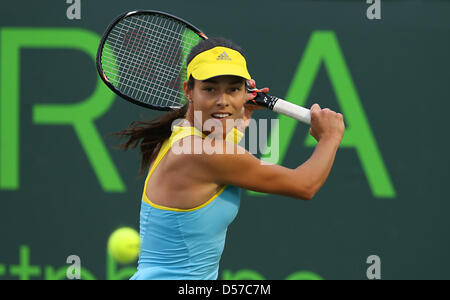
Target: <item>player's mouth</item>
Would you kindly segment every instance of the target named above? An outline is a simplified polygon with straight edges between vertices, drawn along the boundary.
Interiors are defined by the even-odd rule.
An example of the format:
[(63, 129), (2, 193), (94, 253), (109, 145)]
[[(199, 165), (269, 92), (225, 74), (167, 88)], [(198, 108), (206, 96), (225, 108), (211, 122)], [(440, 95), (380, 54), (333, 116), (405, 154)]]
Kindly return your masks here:
[(221, 120), (227, 118), (231, 116), (233, 114), (226, 112), (216, 112), (210, 115), (213, 117), (213, 118)]

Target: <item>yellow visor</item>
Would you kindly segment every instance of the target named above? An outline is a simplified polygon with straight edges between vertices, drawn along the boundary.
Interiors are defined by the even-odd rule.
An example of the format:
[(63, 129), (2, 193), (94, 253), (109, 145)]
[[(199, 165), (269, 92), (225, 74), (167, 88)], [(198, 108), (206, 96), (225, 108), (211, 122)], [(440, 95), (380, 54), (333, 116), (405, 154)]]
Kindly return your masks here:
[(187, 79), (189, 79), (191, 75), (198, 80), (205, 80), (213, 77), (225, 75), (232, 75), (242, 77), (250, 81), (251, 77), (247, 69), (246, 60), (239, 52), (229, 48), (223, 47), (216, 47), (199, 54), (190, 62), (187, 68)]

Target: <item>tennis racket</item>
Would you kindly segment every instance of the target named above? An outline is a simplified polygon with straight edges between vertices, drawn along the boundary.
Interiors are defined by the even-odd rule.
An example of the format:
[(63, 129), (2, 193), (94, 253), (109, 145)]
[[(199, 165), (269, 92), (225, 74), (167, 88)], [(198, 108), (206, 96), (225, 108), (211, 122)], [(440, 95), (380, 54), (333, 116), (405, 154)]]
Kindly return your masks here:
[[(124, 99), (144, 107), (157, 110), (171, 110), (184, 106), (187, 101), (183, 88), (183, 82), (187, 80), (187, 72), (186, 61), (191, 49), (203, 39), (209, 38), (193, 25), (175, 16), (162, 12), (150, 10), (140, 10), (126, 13), (119, 16), (109, 25), (102, 38), (99, 47), (96, 60), (98, 73), (104, 82), (111, 90)], [(251, 102), (310, 125), (310, 111), (304, 108), (274, 96), (266, 94), (254, 89), (257, 95)]]

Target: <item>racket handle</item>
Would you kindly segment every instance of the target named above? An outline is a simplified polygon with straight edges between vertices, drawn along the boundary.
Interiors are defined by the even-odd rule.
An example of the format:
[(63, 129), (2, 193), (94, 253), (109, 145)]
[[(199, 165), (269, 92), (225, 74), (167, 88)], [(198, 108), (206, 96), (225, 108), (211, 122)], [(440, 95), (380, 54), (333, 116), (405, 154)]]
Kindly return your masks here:
[(268, 94), (264, 93), (257, 89), (248, 89), (248, 92), (251, 93), (256, 92), (257, 94), (255, 98), (248, 103), (259, 105), (267, 108), (273, 111), (277, 112), (295, 119), (309, 125), (311, 120), (310, 110), (279, 98)]
[(310, 110), (300, 106), (294, 104), (289, 102), (282, 99), (277, 99), (272, 109), (274, 111), (290, 117), (309, 125), (311, 120)]

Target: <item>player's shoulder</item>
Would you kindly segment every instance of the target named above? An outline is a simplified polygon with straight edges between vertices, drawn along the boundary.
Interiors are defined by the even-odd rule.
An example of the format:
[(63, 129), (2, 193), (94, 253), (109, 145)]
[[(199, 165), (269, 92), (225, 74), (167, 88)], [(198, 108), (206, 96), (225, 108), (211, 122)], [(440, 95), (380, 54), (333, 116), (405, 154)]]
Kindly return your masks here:
[(237, 144), (218, 138), (212, 138), (208, 137), (202, 138), (198, 136), (189, 136), (181, 139), (173, 144), (171, 149), (172, 153), (184, 159), (192, 159), (197, 160), (201, 159), (206, 160), (210, 160), (217, 157), (217, 155), (227, 156), (231, 156), (241, 154), (246, 154), (246, 149)]

